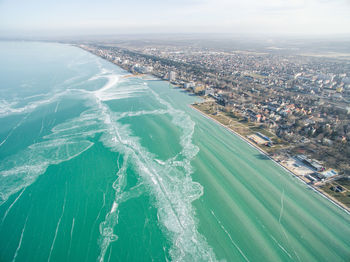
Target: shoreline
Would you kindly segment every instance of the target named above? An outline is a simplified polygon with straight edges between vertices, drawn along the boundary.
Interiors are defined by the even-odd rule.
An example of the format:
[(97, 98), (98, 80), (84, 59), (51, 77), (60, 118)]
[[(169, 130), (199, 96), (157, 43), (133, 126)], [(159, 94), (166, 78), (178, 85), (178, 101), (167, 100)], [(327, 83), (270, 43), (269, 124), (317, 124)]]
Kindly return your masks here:
[[(272, 158), (269, 154), (246, 138), (240, 134), (213, 118), (207, 114), (196, 108), (191, 104), (189, 104), (189, 107), (195, 110), (208, 119), (215, 122), (223, 127), (228, 131), (240, 138), (250, 146), (258, 150), (262, 154), (268, 158), (276, 164), (296, 178), (316, 193), (325, 198), (349, 215), (350, 215), (350, 207), (345, 206), (344, 204), (340, 202), (323, 192), (317, 188), (310, 185), (304, 181), (297, 175), (286, 167)], [(145, 74), (139, 75), (141, 74), (136, 74), (128, 70), (109, 60), (94, 53), (89, 50), (82, 47), (78, 45), (72, 45), (77, 47), (94, 55), (122, 69), (126, 72), (131, 73), (128, 75), (126, 75), (126, 78), (132, 77), (136, 77), (141, 78), (145, 76), (149, 75), (155, 78), (159, 81), (165, 81), (172, 84), (169, 80), (162, 79), (155, 75), (151, 73)]]
[(268, 158), (283, 169), (296, 178), (316, 193), (323, 197), (341, 209), (350, 216), (350, 208), (349, 208), (342, 203), (339, 202), (323, 192), (317, 188), (312, 186), (308, 184), (304, 181), (297, 175), (286, 167), (274, 159), (266, 152), (243, 136), (230, 128), (226, 126), (217, 120), (213, 118), (207, 114), (196, 108), (191, 104), (190, 103), (189, 107), (195, 110), (201, 114), (201, 115), (210, 120), (213, 121), (223, 127), (228, 131), (240, 138), (250, 146), (256, 149), (262, 154)]

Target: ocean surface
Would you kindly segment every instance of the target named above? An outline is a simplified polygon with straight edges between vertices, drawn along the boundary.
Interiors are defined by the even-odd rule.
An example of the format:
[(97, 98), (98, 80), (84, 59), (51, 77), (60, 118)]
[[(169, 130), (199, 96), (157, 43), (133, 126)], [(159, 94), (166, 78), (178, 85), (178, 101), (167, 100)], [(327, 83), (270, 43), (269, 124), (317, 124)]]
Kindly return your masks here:
[(0, 42), (0, 261), (260, 261), (350, 261), (350, 216), (326, 199), (313, 191), (242, 140), (188, 106), (199, 99), (150, 76), (125, 78), (128, 73), (108, 62), (76, 47), (52, 43), (16, 42)]

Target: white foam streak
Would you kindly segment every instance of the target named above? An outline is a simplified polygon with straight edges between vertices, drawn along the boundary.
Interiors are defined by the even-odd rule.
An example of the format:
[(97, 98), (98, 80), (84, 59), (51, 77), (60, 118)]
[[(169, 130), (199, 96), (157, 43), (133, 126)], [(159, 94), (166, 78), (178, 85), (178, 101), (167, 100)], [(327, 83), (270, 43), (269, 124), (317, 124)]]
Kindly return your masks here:
[(64, 199), (63, 207), (62, 208), (62, 212), (57, 224), (54, 237), (50, 250), (49, 256), (48, 258), (48, 262), (50, 261), (52, 253), (55, 243), (58, 231), (60, 226), (61, 220), (63, 216), (65, 208), (66, 202), (67, 187), (66, 189)]
[(38, 176), (44, 173), (49, 165), (58, 164), (64, 161), (67, 161), (78, 156), (90, 148), (94, 144), (87, 140), (79, 139), (73, 136), (73, 139), (68, 138), (51, 140), (34, 144), (14, 155), (9, 157), (0, 163), (0, 203), (5, 202), (9, 196), (28, 186), (34, 182)]
[[(105, 146), (124, 156), (121, 168), (118, 161), (118, 169), (113, 187), (115, 194), (114, 201), (99, 228), (100, 234), (99, 244), (100, 250), (99, 261), (103, 261), (111, 241), (115, 241), (119, 238), (114, 232), (114, 227), (118, 224), (119, 206), (126, 201), (139, 196), (146, 191), (154, 196), (158, 219), (166, 236), (170, 237), (173, 244), (169, 252), (173, 261), (217, 261), (212, 248), (207, 244), (205, 239), (198, 231), (192, 201), (203, 195), (203, 189), (201, 185), (191, 180), (192, 171), (191, 161), (196, 155), (199, 149), (192, 142), (192, 137), (194, 130), (194, 123), (186, 113), (174, 108), (146, 85), (139, 85), (124, 87), (117, 85), (119, 79), (118, 75), (105, 71), (90, 80), (107, 77), (108, 81), (101, 89), (96, 91), (76, 90), (68, 90), (49, 99), (40, 101), (18, 110), (22, 112), (34, 109), (38, 106), (55, 101), (64, 94), (78, 94), (81, 99), (89, 98), (91, 109), (86, 111), (76, 118), (58, 125), (52, 129), (52, 133), (44, 137), (44, 141), (31, 145), (26, 149), (0, 163), (0, 184), (1, 200), (7, 201), (8, 196), (24, 188), (34, 182), (37, 177), (44, 172), (49, 165), (56, 164), (72, 159), (91, 147), (93, 143), (87, 138), (93, 137), (98, 133), (102, 133), (101, 140)], [(138, 138), (131, 135), (131, 131), (128, 126), (119, 122), (121, 118), (145, 115), (161, 115), (166, 114), (170, 116), (173, 124), (181, 130), (180, 144), (182, 148), (178, 154), (167, 160), (161, 161), (148, 151), (142, 147)], [(160, 109), (148, 111), (144, 110), (135, 112), (117, 113), (111, 111), (104, 101), (128, 98), (142, 95), (146, 92), (154, 97), (165, 109)], [(130, 166), (138, 173), (138, 184), (131, 189), (125, 190), (127, 183), (127, 173)], [(51, 247), (49, 258), (50, 259), (64, 211), (64, 204), (61, 216), (57, 223), (56, 232)], [(71, 238), (74, 226), (74, 218), (73, 220)], [(11, 183), (11, 187), (4, 187)]]
[[(36, 109), (42, 106), (50, 104), (57, 102), (55, 107), (54, 112), (57, 113), (60, 102), (64, 97), (87, 98), (83, 95), (88, 95), (92, 92), (82, 89), (75, 89), (71, 87), (64, 90), (58, 91), (54, 93), (50, 93), (46, 94), (38, 95), (38, 97), (42, 97), (42, 99), (34, 101), (31, 101), (24, 105), (19, 105), (19, 101), (12, 101), (0, 100), (0, 118), (6, 117), (11, 115), (31, 113)], [(26, 98), (21, 100), (22, 103), (29, 99)], [(37, 96), (32, 96), (33, 98)]]
[(16, 129), (25, 121), (28, 116), (27, 114), (26, 116), (25, 116), (18, 122), (16, 126), (12, 128), (4, 140), (0, 143), (0, 147), (4, 144)]
[(281, 196), (281, 206), (279, 218), (279, 222), (281, 225), (281, 219), (283, 214), (284, 202), (284, 188)]
[(104, 93), (109, 90), (109, 89), (113, 87), (118, 83), (119, 77), (118, 75), (107, 75), (109, 76), (104, 76), (102, 77), (106, 77), (108, 80), (107, 84), (106, 84), (100, 89), (96, 91), (95, 92), (96, 97), (99, 97), (97, 98), (102, 99)]
[(22, 189), (21, 193), (20, 193), (14, 201), (9, 207), (6, 211), (2, 220), (2, 224), (3, 223), (7, 216), (10, 211), (14, 205), (21, 196), (25, 190), (26, 189)]
[[(38, 176), (44, 173), (49, 165), (58, 164), (64, 161), (68, 161), (78, 156), (90, 148), (94, 144), (87, 138), (94, 137), (97, 133), (106, 132), (101, 126), (97, 110), (87, 110), (79, 117), (55, 126), (50, 134), (43, 137), (44, 141), (30, 145), (28, 148), (21, 151), (16, 154), (3, 159), (0, 163), (0, 204), (4, 203), (8, 198), (11, 195), (28, 186), (34, 182)], [(0, 145), (4, 144), (13, 131), (21, 125), (28, 115), (26, 115), (10, 132), (7, 137)], [(82, 99), (86, 98), (86, 96), (81, 97), (81, 92), (78, 93)], [(44, 126), (43, 120), (40, 134)], [(68, 91), (73, 93), (76, 91)]]
[(211, 210), (212, 215), (213, 215), (219, 224), (220, 226), (229, 238), (231, 242), (239, 252), (245, 260), (245, 261), (249, 262), (248, 258), (246, 256), (236, 243), (234, 241), (229, 233), (218, 218), (217, 217), (213, 211)]
[[(284, 236), (287, 241), (287, 242), (298, 260), (300, 261), (299, 257), (296, 251), (294, 250), (293, 245), (290, 245), (289, 237), (288, 236), (281, 222), (282, 216), (283, 216), (284, 206), (284, 199), (285, 193), (284, 188), (281, 195), (281, 206), (279, 218), (278, 220), (280, 228)], [(289, 257), (291, 257), (291, 255), (287, 252), (285, 248), (279, 245), (282, 250), (286, 252)]]
[(63, 91), (59, 93), (53, 94), (48, 94), (46, 99), (42, 99), (37, 101), (31, 102), (21, 107), (14, 106), (18, 104), (19, 103), (15, 101), (13, 102), (4, 102), (0, 103), (0, 118), (5, 117), (11, 115), (18, 114), (29, 113), (33, 111), (37, 108), (44, 105), (50, 104), (56, 101), (63, 96), (68, 95), (66, 94), (70, 91), (68, 89), (67, 91)]
[(117, 174), (117, 179), (113, 184), (113, 188), (115, 191), (115, 199), (109, 212), (106, 216), (104, 221), (100, 223), (99, 229), (101, 236), (99, 243), (101, 249), (100, 254), (97, 261), (104, 261), (104, 258), (109, 246), (112, 241), (115, 241), (119, 238), (113, 233), (113, 229), (117, 223), (118, 219), (118, 207), (122, 202), (122, 195), (124, 190), (126, 186), (126, 171), (128, 159), (128, 155), (124, 159), (122, 167), (118, 170)]
[(67, 258), (69, 259), (70, 254), (71, 250), (71, 246), (72, 242), (74, 229), (75, 223), (75, 218), (73, 217), (71, 229), (70, 234), (70, 238), (68, 251)]
[(71, 240), (73, 238), (73, 234), (75, 222), (75, 218), (73, 217), (71, 230), (70, 235)]
[(60, 101), (57, 101), (57, 102), (54, 112), (57, 113), (58, 109), (58, 108)]
[(24, 226), (22, 230), (20, 238), (19, 243), (15, 252), (14, 257), (12, 261), (13, 262), (15, 262), (16, 259), (19, 251), (21, 247), (22, 241), (26, 226), (28, 218), (28, 216), (27, 216)]
[(278, 245), (280, 249), (284, 252), (292, 259), (292, 257), (282, 245), (270, 234), (270, 238)]
[(168, 113), (168, 111), (166, 110), (158, 109), (150, 111), (142, 110), (135, 112), (125, 112), (121, 113), (118, 115), (116, 117), (117, 120), (128, 117), (133, 117), (147, 115), (163, 115)]
[(92, 92), (98, 100), (99, 101), (106, 101), (124, 99), (135, 97), (136, 97), (142, 94), (146, 89), (147, 91), (147, 87), (143, 86), (130, 86), (126, 87), (116, 86), (117, 83), (120, 82), (120, 75), (112, 74), (106, 74), (106, 72), (102, 72), (102, 73), (91, 78), (88, 80), (94, 80), (102, 78), (107, 78), (108, 80), (106, 84), (100, 89)]
[(112, 249), (111, 247), (109, 254), (107, 262), (109, 262), (111, 257)]
[[(195, 212), (191, 203), (194, 200), (199, 198), (203, 193), (203, 188), (197, 183), (193, 182), (191, 178), (192, 168), (190, 163), (192, 158), (197, 154), (198, 148), (192, 144), (192, 137), (194, 130), (194, 124), (188, 116), (182, 111), (176, 110), (168, 103), (162, 99), (153, 91), (149, 90), (160, 103), (167, 108), (165, 110), (130, 112), (119, 114), (114, 113), (97, 97), (97, 105), (100, 111), (100, 115), (106, 125), (107, 132), (101, 138), (104, 144), (114, 150), (125, 155), (137, 170), (141, 180), (149, 190), (155, 197), (158, 210), (158, 215), (159, 221), (167, 231), (167, 235), (171, 236), (173, 244), (170, 253), (174, 261), (215, 261), (215, 255), (202, 236), (198, 233), (195, 218)], [(143, 148), (136, 137), (130, 136), (130, 131), (126, 125), (121, 125), (117, 120), (125, 117), (152, 114), (169, 114), (172, 118), (172, 122), (180, 128), (183, 132), (180, 141), (180, 143), (183, 148), (180, 153), (173, 158), (161, 163), (150, 153)], [(121, 169), (119, 169), (118, 178), (113, 186), (116, 191), (116, 197), (109, 213), (107, 214), (106, 219), (100, 226), (101, 239), (100, 242), (101, 252), (98, 260), (102, 262), (110, 242), (109, 237), (113, 232), (113, 228), (109, 227), (117, 222), (117, 215), (113, 217), (112, 214), (118, 214), (119, 201), (128, 201), (127, 192), (123, 192), (123, 188), (126, 180), (124, 169), (125, 160)], [(108, 221), (109, 226), (105, 225)], [(111, 224), (114, 218), (114, 223)]]
[(40, 136), (43, 130), (44, 124), (44, 117), (42, 120), (41, 127), (39, 133), (38, 137), (39, 136)]
[(3, 145), (12, 134), (14, 130), (13, 128), (8, 134), (4, 140), (0, 143), (0, 147)]

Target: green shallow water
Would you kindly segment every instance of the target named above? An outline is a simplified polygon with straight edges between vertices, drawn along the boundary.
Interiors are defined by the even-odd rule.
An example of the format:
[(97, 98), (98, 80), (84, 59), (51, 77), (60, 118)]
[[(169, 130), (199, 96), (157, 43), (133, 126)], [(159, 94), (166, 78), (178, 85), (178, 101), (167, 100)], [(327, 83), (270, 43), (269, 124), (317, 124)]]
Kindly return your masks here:
[(350, 261), (350, 216), (330, 202), (310, 189), (236, 136), (189, 107), (197, 99), (177, 89), (170, 88), (167, 82), (146, 78), (121, 78), (126, 72), (105, 61), (77, 48), (58, 44), (1, 42), (0, 47), (0, 222), (0, 261), (213, 261), (217, 260), (236, 261)]

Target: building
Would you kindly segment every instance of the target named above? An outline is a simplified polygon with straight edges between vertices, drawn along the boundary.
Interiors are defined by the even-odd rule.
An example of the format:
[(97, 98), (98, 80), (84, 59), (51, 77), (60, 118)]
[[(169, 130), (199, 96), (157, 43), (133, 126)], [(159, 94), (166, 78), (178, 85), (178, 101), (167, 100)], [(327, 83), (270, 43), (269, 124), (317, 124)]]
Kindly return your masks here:
[(205, 95), (207, 96), (212, 95), (214, 95), (215, 91), (215, 90), (211, 88), (207, 88), (205, 91)]
[(337, 176), (338, 174), (338, 172), (332, 169), (325, 171), (321, 173), (325, 178), (331, 178), (329, 177)]
[(153, 71), (153, 67), (151, 66), (141, 66), (137, 64), (132, 68), (137, 72), (143, 74), (151, 73)]
[(176, 79), (176, 72), (172, 71), (169, 71), (168, 75), (169, 79), (169, 81), (175, 81)]
[(324, 171), (324, 168), (318, 161), (309, 159), (304, 155), (297, 155), (296, 158), (297, 159), (309, 167), (310, 167), (314, 170), (319, 172), (320, 171)]
[(189, 82), (184, 84), (184, 88), (188, 89), (186, 88), (192, 88), (193, 90), (196, 85), (194, 82)]

